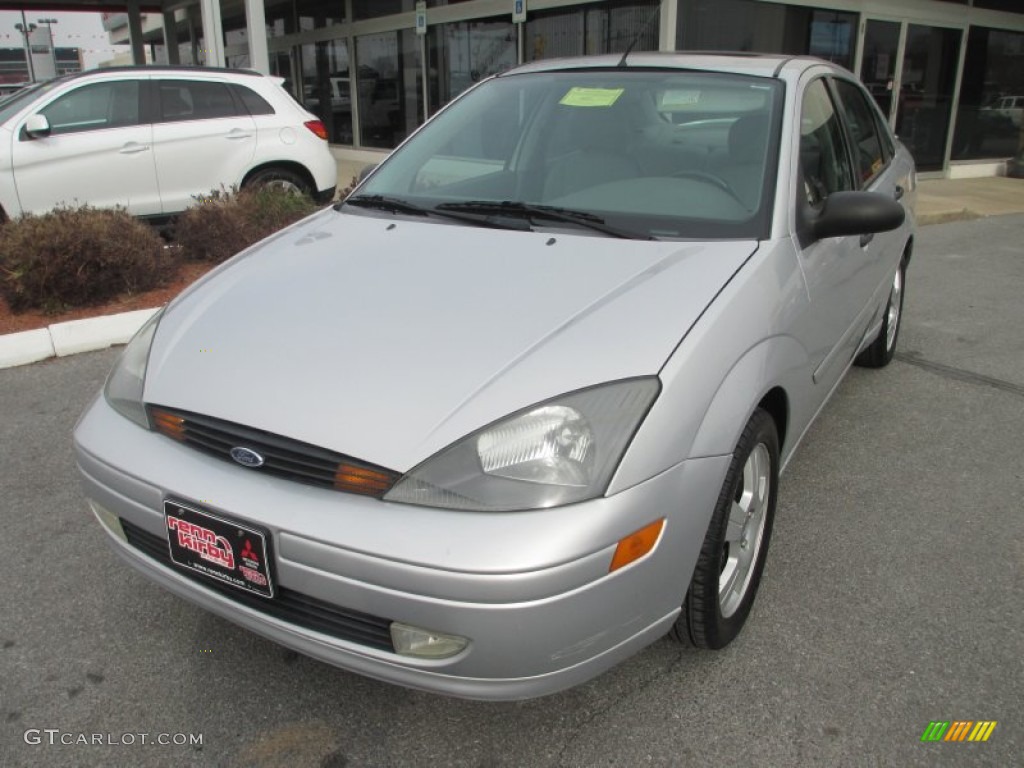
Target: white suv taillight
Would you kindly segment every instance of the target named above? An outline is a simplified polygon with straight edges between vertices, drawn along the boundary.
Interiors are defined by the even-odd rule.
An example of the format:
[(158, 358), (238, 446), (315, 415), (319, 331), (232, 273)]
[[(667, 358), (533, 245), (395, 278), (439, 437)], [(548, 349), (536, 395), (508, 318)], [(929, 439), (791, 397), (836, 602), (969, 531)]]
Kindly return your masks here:
[(326, 141), (328, 140), (328, 136), (326, 128), (323, 122), (319, 120), (311, 120), (304, 123), (307, 128), (319, 138)]

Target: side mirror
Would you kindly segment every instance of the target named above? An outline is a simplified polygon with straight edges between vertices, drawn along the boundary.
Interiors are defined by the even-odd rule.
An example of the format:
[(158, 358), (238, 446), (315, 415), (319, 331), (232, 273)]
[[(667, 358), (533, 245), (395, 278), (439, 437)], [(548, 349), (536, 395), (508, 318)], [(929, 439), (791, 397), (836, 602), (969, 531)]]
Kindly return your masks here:
[(24, 127), (25, 132), (28, 137), (33, 139), (45, 137), (50, 135), (51, 129), (47, 119), (43, 114), (32, 114), (26, 121)]
[(810, 223), (810, 230), (815, 240), (841, 236), (864, 235), (893, 230), (902, 225), (905, 219), (905, 211), (902, 205), (890, 197), (874, 192), (835, 192), (828, 196), (821, 211)]
[(362, 168), (358, 175), (358, 182), (360, 183), (366, 179), (376, 168), (380, 164), (375, 163), (366, 166)]

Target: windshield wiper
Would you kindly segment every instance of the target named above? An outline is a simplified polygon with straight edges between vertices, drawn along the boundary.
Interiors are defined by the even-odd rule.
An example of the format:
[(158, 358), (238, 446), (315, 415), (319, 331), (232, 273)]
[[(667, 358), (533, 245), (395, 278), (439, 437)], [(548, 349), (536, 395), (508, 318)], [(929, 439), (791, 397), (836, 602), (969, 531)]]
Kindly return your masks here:
[(606, 224), (603, 218), (587, 212), (552, 206), (505, 200), (507, 201), (472, 201), (441, 203), (435, 209), (439, 211), (453, 211), (484, 214), (496, 214), (549, 220), (572, 224), (614, 237), (626, 239), (654, 240), (650, 235)]
[[(409, 215), (426, 216), (434, 216), (482, 227), (505, 229), (510, 229), (509, 224), (485, 218), (481, 218), (469, 212), (464, 215), (455, 211), (448, 211), (426, 206), (421, 206), (403, 199), (379, 194), (352, 196), (335, 204), (334, 209), (340, 211), (345, 204)], [(527, 224), (523, 229), (529, 229)]]

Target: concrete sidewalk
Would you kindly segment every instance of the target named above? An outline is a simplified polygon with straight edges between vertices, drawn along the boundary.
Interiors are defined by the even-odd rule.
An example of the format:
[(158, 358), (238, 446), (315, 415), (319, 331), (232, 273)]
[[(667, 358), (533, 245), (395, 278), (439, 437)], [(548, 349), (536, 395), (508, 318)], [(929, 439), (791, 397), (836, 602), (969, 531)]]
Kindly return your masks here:
[(919, 182), (916, 207), (918, 225), (924, 225), (1024, 212), (1024, 180), (1004, 177), (924, 180)]

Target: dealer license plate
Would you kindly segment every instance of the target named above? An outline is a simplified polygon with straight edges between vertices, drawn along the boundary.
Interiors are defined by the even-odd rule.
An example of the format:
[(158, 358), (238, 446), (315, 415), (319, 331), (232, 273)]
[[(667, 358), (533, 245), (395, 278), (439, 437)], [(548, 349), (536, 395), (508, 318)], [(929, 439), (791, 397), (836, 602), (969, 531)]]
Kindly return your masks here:
[(274, 592), (269, 565), (269, 552), (268, 537), (263, 531), (168, 499), (164, 504), (165, 520), (171, 559), (178, 566), (239, 589), (266, 597), (274, 597)]

